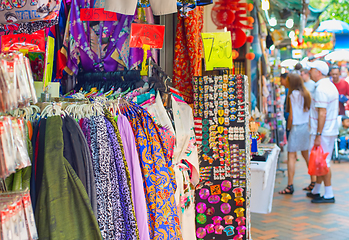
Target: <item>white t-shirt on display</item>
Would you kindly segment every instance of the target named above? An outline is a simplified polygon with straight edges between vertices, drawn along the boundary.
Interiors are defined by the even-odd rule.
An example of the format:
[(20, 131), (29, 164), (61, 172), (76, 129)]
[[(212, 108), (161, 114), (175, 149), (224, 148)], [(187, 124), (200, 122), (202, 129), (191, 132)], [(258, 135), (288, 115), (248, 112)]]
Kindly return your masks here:
[(312, 97), (312, 101), (310, 115), (310, 134), (316, 135), (317, 131), (318, 119), (318, 113), (317, 108), (326, 108), (327, 113), (326, 116), (326, 121), (322, 133), (323, 136), (337, 136), (339, 132), (338, 131), (338, 126), (337, 119), (338, 115), (339, 99), (339, 94), (337, 89), (333, 83), (331, 82), (329, 78), (325, 78), (318, 81), (315, 85), (315, 89), (314, 93)]
[(294, 90), (290, 96), (291, 103), (292, 107), (292, 111), (293, 117), (292, 125), (300, 125), (309, 123), (309, 109), (308, 111), (304, 111), (304, 98), (299, 90)]

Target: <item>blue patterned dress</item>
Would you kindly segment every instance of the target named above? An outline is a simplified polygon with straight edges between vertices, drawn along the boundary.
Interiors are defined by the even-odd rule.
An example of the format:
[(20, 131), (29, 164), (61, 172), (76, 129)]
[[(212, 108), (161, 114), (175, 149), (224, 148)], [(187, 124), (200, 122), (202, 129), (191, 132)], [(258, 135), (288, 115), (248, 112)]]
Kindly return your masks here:
[(146, 197), (148, 209), (148, 222), (150, 235), (150, 239), (163, 240), (173, 240), (182, 239), (179, 219), (174, 195), (176, 188), (174, 172), (172, 167), (172, 163), (168, 156), (167, 150), (161, 138), (159, 130), (152, 118), (144, 109), (135, 104), (130, 103), (130, 105), (122, 110), (123, 114), (127, 117), (130, 122), (135, 135), (137, 148), (140, 158), (141, 167), (144, 181), (144, 188), (146, 193)]

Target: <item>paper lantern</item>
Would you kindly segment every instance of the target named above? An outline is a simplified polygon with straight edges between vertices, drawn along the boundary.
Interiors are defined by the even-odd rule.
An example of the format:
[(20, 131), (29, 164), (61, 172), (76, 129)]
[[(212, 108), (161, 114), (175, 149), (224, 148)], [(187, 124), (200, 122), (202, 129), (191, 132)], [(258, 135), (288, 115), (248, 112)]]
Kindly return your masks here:
[(253, 60), (255, 58), (255, 54), (252, 52), (250, 52), (246, 54), (246, 59), (251, 60)]
[(232, 51), (232, 59), (234, 59), (234, 60), (238, 58), (239, 56), (239, 52), (234, 49)]
[(215, 3), (214, 7), (212, 9), (211, 14), (211, 18), (213, 22), (217, 27), (218, 29), (222, 29), (228, 25), (232, 24), (233, 23), (235, 19), (235, 15), (233, 9), (228, 5), (223, 3), (217, 2), (219, 3)]
[(252, 11), (254, 7), (252, 3), (250, 3), (248, 4), (246, 10), (247, 8), (247, 11), (251, 12)]
[(243, 46), (246, 42), (247, 38), (245, 33), (242, 29), (238, 28), (234, 28), (232, 29), (228, 28), (228, 31), (231, 31), (232, 47), (235, 48), (239, 48)]
[(251, 25), (254, 23), (254, 18), (252, 17), (248, 17), (247, 20), (248, 24)]
[(252, 43), (254, 39), (254, 37), (252, 36), (248, 36), (246, 40), (248, 43)]

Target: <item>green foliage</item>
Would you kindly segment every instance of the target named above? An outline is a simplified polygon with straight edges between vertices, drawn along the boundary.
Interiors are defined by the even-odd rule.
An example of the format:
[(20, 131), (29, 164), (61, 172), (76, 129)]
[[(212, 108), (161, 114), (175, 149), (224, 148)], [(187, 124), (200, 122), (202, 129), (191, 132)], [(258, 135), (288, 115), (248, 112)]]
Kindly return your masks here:
[(310, 6), (312, 6), (314, 8), (318, 9), (322, 9), (326, 7), (331, 1), (332, 0), (310, 0), (310, 4), (309, 2)]
[(330, 4), (329, 6), (324, 13), (322, 13), (320, 17), (320, 21), (323, 21), (333, 19), (340, 20), (349, 23), (349, 0), (334, 0), (330, 1), (326, 0), (310, 0), (310, 5), (315, 8), (321, 9)]

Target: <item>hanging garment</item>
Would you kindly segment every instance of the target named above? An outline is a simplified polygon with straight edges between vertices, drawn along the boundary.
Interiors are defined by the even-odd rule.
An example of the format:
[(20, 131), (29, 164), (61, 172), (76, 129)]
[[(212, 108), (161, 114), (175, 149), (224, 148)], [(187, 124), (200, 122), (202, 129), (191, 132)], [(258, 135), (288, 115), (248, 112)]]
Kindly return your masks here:
[(168, 157), (167, 151), (159, 135), (159, 131), (151, 116), (143, 109), (131, 103), (127, 108), (122, 109), (123, 114), (127, 117), (131, 124), (135, 136), (137, 148), (140, 158), (144, 182), (144, 186), (148, 210), (148, 222), (150, 239), (181, 239), (181, 233), (174, 195), (176, 187), (174, 174), (171, 161)]
[(105, 0), (105, 8), (104, 6), (105, 11), (109, 11), (127, 15), (134, 15), (137, 7), (137, 0), (117, 0), (119, 1), (111, 0)]
[(172, 123), (164, 106), (159, 92), (157, 92), (157, 95), (155, 99), (155, 103), (150, 103), (149, 105), (145, 105), (144, 107), (149, 113), (153, 118), (156, 124), (160, 125), (161, 136), (166, 146), (169, 153), (169, 158), (172, 159), (174, 151), (176, 139), (175, 135), (175, 131)]
[(177, 21), (178, 19), (175, 44), (175, 49), (173, 77), (173, 87), (174, 87), (186, 95), (190, 96), (189, 103), (193, 103), (193, 95), (192, 78), (195, 76), (200, 76), (202, 65), (203, 51), (201, 38), (201, 34), (203, 26), (203, 7), (197, 7), (192, 11), (188, 12), (187, 17), (181, 17), (181, 13), (178, 13)]
[[(152, 11), (154, 15), (163, 15), (175, 13), (177, 12), (177, 0), (169, 0), (165, 1), (157, 0), (149, 0), (147, 1), (141, 1), (142, 5), (142, 7), (146, 8), (150, 6)], [(105, 0), (105, 5), (104, 9), (107, 11), (117, 12), (118, 13), (128, 15), (134, 15), (135, 12), (137, 7), (137, 0), (128, 0), (130, 1), (124, 0), (113, 1), (111, 0)]]
[(92, 208), (94, 213), (97, 214), (96, 188), (92, 162), (90, 151), (86, 140), (82, 131), (80, 127), (75, 120), (68, 116), (63, 119), (63, 127), (62, 127), (64, 143), (64, 156), (68, 161), (71, 165), (77, 174), (84, 186), (90, 199)]
[(5, 24), (0, 24), (0, 35), (16, 34), (23, 33), (31, 34), (37, 31), (54, 26), (54, 25), (58, 24), (58, 17), (55, 18), (51, 20), (49, 20), (23, 23)]
[(44, 169), (43, 173), (42, 184), (38, 198), (35, 217), (40, 239), (77, 239), (89, 239), (93, 240), (98, 239), (102, 239), (95, 216), (93, 214), (89, 199), (85, 189), (77, 175), (63, 155), (63, 148), (64, 146), (62, 128), (62, 119), (58, 116), (47, 118), (45, 137), (45, 146)]
[(149, 240), (149, 230), (147, 222), (147, 210), (146, 199), (145, 199), (142, 174), (140, 166), (139, 158), (136, 146), (135, 138), (130, 124), (125, 116), (120, 113), (117, 120), (117, 123), (124, 148), (125, 157), (129, 170), (131, 178), (132, 194), (132, 198), (134, 205), (137, 222), (138, 227), (139, 231), (139, 236), (141, 240)]
[(108, 143), (108, 137), (106, 124), (103, 116), (98, 116), (90, 118), (91, 144), (91, 150), (95, 176), (97, 197), (97, 218), (103, 239), (122, 239), (126, 230), (124, 221), (123, 212), (120, 199), (120, 193), (115, 163), (112, 159)]
[(174, 125), (174, 128), (164, 106), (159, 93), (158, 93), (154, 104), (147, 107), (148, 112), (154, 117), (156, 123), (166, 126), (171, 133), (172, 131), (175, 135), (176, 144), (174, 149), (173, 162), (177, 185), (176, 196), (176, 201), (181, 224), (182, 235), (184, 240), (195, 239), (196, 235), (195, 230), (195, 190), (194, 186), (199, 183), (199, 165), (197, 147), (195, 144), (194, 122), (192, 110), (188, 104), (181, 102), (177, 102), (171, 94)]
[(45, 20), (51, 20), (57, 18), (59, 12), (60, 6), (60, 0), (51, 1), (45, 0), (47, 1), (39, 1), (39, 5), (37, 1), (10, 1), (1, 1), (0, 8), (1, 12), (0, 17), (0, 23), (3, 24), (19, 23), (26, 22), (24, 23)]
[(39, 123), (39, 128), (38, 137), (35, 144), (36, 150), (36, 158), (34, 159), (35, 165), (34, 170), (35, 168), (35, 184), (36, 198), (34, 199), (38, 200), (38, 197), (41, 189), (45, 165), (44, 167), (45, 162), (46, 140), (45, 142), (46, 136), (46, 124), (47, 120), (45, 119), (41, 119)]
[(213, 0), (196, 0), (197, 2), (197, 6), (203, 6), (211, 4), (213, 4)]
[[(139, 239), (138, 229), (134, 209), (131, 192), (131, 187), (130, 176), (127, 164), (124, 160), (123, 154), (118, 141), (118, 138), (115, 132), (117, 130), (113, 126), (111, 122), (106, 118), (105, 118), (109, 140), (109, 145), (116, 167), (117, 174), (120, 193), (121, 206), (123, 211), (123, 215), (125, 223), (125, 227), (126, 231), (122, 239), (132, 239), (136, 240)], [(110, 113), (107, 113), (109, 117), (111, 117)], [(117, 128), (115, 120), (114, 121)], [(114, 120), (110, 118), (112, 121)]]
[[(134, 14), (130, 16), (117, 14), (118, 21), (109, 21), (101, 22), (96, 25), (91, 25), (86, 22), (80, 21), (80, 8), (87, 8), (91, 6), (88, 0), (73, 0), (71, 6), (67, 27), (64, 39), (64, 46), (60, 52), (67, 57), (67, 69), (62, 65), (59, 66), (60, 72), (64, 69), (67, 73), (77, 75), (80, 64), (85, 72), (106, 72), (117, 71), (121, 65), (129, 69), (134, 68), (140, 64), (143, 58), (143, 50), (135, 48), (130, 49), (129, 42), (130, 26), (134, 18)], [(62, 59), (59, 62), (64, 63)]]
[(169, 0), (165, 1), (159, 0), (149, 0), (150, 5), (154, 15), (163, 15), (175, 13), (177, 12), (177, 0)]

